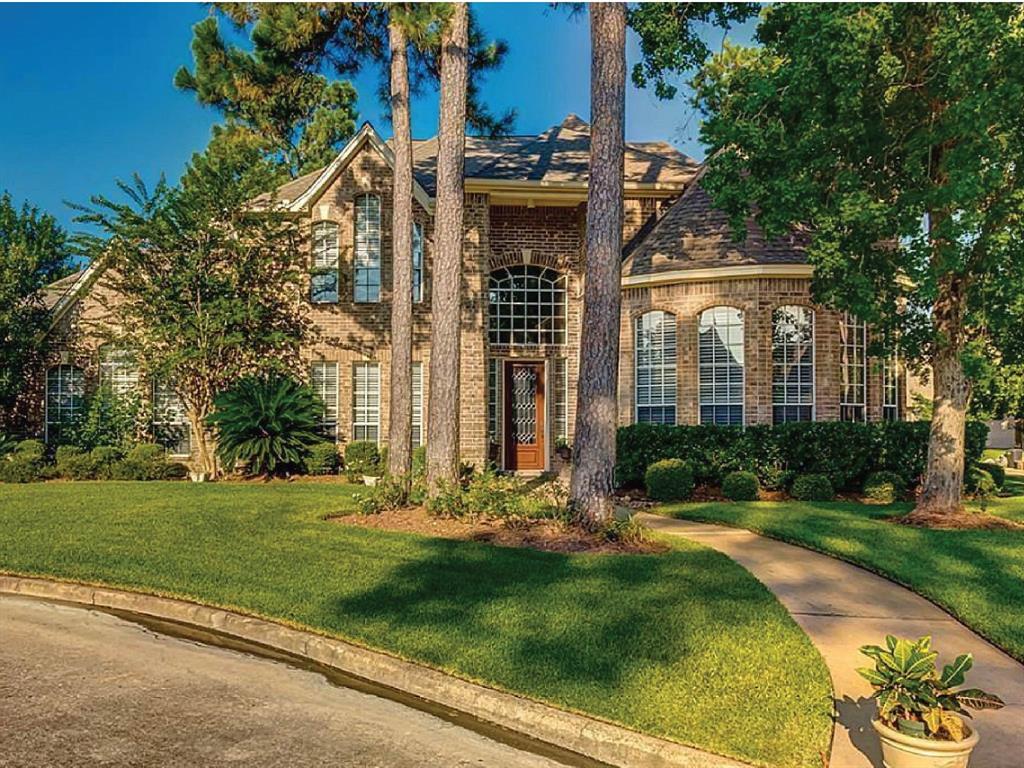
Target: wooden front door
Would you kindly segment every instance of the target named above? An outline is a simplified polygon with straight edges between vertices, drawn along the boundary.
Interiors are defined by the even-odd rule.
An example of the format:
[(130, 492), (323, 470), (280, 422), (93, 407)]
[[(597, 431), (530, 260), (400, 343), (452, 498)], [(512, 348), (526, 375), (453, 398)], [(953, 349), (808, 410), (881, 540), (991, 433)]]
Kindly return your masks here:
[(520, 362), (507, 359), (504, 372), (505, 412), (505, 468), (509, 470), (545, 470), (545, 439), (544, 362)]

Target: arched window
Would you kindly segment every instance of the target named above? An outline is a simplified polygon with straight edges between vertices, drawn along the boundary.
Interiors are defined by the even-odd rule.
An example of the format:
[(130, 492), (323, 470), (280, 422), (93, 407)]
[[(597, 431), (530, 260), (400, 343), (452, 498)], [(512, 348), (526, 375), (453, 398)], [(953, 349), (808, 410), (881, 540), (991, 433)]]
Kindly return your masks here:
[(814, 420), (814, 311), (802, 306), (782, 306), (773, 311), (773, 423)]
[(744, 335), (743, 316), (741, 310), (731, 307), (721, 306), (707, 309), (700, 315), (698, 340), (699, 400), (699, 419), (701, 424), (735, 425), (740, 426), (744, 423)]
[(312, 261), (311, 284), (311, 301), (315, 303), (336, 303), (339, 298), (339, 254), (338, 227), (336, 223), (328, 221), (319, 221), (312, 226)]
[(45, 436), (47, 441), (59, 441), (62, 428), (72, 422), (81, 414), (84, 403), (85, 379), (83, 370), (74, 365), (62, 364), (50, 368), (47, 372), (45, 408)]
[(100, 348), (99, 354), (100, 364), (99, 369), (100, 385), (117, 396), (134, 394), (138, 392), (139, 380), (139, 371), (132, 351), (112, 344), (107, 344)]
[(840, 418), (844, 421), (866, 421), (866, 380), (867, 368), (866, 347), (867, 343), (866, 326), (864, 322), (846, 311), (842, 317), (840, 325), (841, 370)]
[(564, 344), (566, 329), (566, 284), (564, 275), (552, 269), (533, 265), (520, 265), (499, 269), (491, 273), (489, 281), (489, 342), (495, 345), (523, 345)]
[(635, 328), (635, 395), (636, 423), (676, 424), (677, 362), (676, 335), (676, 320), (675, 315), (661, 311), (651, 311), (637, 318)]
[(367, 194), (355, 197), (355, 245), (354, 276), (354, 301), (359, 302), (378, 302), (380, 298), (381, 274), (381, 206), (379, 196)]

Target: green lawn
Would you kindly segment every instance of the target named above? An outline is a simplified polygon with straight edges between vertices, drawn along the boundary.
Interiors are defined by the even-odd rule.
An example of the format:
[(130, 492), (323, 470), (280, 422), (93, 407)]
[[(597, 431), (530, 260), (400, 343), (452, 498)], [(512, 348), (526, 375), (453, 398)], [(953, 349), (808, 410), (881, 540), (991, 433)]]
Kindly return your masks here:
[(645, 556), (564, 555), (348, 527), (322, 519), (351, 505), (351, 487), (321, 484), (213, 485), (95, 482), (0, 486), (0, 570), (111, 584), (194, 599), (305, 625), (506, 689), (753, 762), (781, 766), (816, 766), (829, 738), (830, 687), (827, 670), (811, 643), (765, 588), (731, 560), (699, 545), (675, 541), (669, 554)]
[[(910, 587), (941, 606), (1018, 659), (1024, 662), (1024, 531), (962, 531), (921, 529), (893, 524), (885, 519), (909, 510), (910, 505), (872, 506), (850, 503), (749, 502), (745, 503), (693, 503), (664, 507), (661, 511), (674, 517), (713, 522), (750, 529), (766, 535), (821, 551), (860, 565)], [(1007, 490), (1019, 495), (992, 500), (989, 511), (1024, 523), (1024, 479), (1008, 476)]]

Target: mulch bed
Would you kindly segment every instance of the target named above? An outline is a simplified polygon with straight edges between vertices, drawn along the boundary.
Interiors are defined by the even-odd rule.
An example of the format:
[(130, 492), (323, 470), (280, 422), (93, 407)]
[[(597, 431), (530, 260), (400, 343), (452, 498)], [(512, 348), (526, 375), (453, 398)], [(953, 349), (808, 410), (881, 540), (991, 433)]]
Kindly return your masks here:
[(608, 540), (598, 535), (551, 520), (525, 521), (510, 527), (499, 520), (481, 518), (470, 520), (429, 516), (421, 506), (366, 515), (352, 514), (330, 518), (334, 522), (345, 525), (383, 530), (408, 532), (437, 537), (484, 542), (498, 546), (530, 548), (549, 552), (605, 554), (653, 554), (667, 551), (669, 547), (663, 543), (655, 541), (632, 543)]
[(887, 518), (890, 522), (913, 527), (949, 530), (1010, 530), (1019, 531), (1024, 530), (1024, 524), (990, 514), (966, 512), (953, 516), (920, 512), (914, 511), (906, 515)]

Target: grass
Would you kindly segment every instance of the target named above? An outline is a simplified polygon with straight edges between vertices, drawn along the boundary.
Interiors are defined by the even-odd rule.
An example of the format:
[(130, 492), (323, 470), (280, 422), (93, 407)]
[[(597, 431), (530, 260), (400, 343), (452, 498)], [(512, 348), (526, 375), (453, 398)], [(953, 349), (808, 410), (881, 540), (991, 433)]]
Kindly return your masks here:
[[(745, 502), (741, 503), (694, 503), (665, 507), (660, 511), (671, 516), (740, 527), (836, 556), (888, 577), (930, 599), (1019, 660), (1024, 661), (1024, 531), (992, 530), (932, 530), (896, 525), (886, 519), (909, 510), (911, 505), (871, 506), (854, 503)], [(1024, 523), (1024, 476), (1008, 476), (1006, 491), (1014, 495), (991, 500), (988, 511)]]
[(303, 625), (499, 687), (655, 734), (760, 764), (783, 766), (815, 766), (829, 739), (831, 695), (827, 670), (811, 643), (776, 600), (759, 582), (725, 556), (689, 542), (674, 542), (666, 555), (564, 555), (342, 526), (322, 517), (351, 507), (351, 487), (322, 484), (218, 485), (95, 482), (0, 486), (0, 570), (100, 583), (189, 598)]

